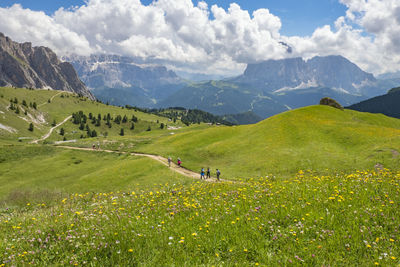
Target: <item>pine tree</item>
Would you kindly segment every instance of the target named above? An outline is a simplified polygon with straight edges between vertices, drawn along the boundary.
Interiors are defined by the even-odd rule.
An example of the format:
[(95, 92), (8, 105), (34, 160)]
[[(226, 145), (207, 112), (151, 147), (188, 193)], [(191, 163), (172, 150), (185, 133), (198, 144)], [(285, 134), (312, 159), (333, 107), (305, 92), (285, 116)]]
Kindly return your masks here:
[(52, 127), (56, 126), (56, 120), (54, 119), (51, 125)]
[(23, 107), (24, 106), (27, 107), (27, 103), (24, 99), (22, 102)]
[(36, 111), (37, 108), (37, 106), (36, 102), (33, 102), (33, 107)]
[(164, 123), (161, 123), (160, 128), (160, 129), (164, 129)]
[(134, 127), (134, 123), (132, 123), (130, 129), (130, 130), (134, 130), (135, 126)]
[(149, 125), (146, 131), (151, 131), (151, 127)]
[(120, 133), (121, 136), (124, 136), (124, 130), (125, 129), (121, 128)]
[(18, 100), (15, 96), (14, 100), (14, 104), (18, 104)]
[(122, 120), (122, 123), (126, 123), (128, 120), (126, 115), (125, 114)]
[(60, 131), (60, 135), (62, 135), (63, 136), (65, 132), (63, 127), (62, 129), (61, 127)]
[(19, 114), (20, 112), (18, 105), (15, 111), (16, 114)]
[(80, 130), (84, 130), (85, 126), (85, 125), (82, 121), (79, 127)]
[(91, 137), (97, 137), (97, 133), (94, 129), (91, 133)]
[(32, 132), (34, 131), (34, 127), (33, 123), (30, 123), (29, 126), (28, 130)]

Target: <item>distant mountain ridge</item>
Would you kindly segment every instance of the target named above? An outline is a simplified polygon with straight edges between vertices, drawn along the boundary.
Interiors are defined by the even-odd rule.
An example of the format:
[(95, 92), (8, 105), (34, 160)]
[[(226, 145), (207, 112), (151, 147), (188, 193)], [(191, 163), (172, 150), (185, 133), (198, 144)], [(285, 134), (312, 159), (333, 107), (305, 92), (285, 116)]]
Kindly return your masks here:
[(173, 72), (164, 66), (144, 64), (137, 64), (133, 58), (114, 55), (92, 55), (90, 56), (75, 56), (65, 57), (64, 60), (70, 62), (75, 68), (81, 78), (97, 97), (105, 102), (120, 105), (134, 105), (140, 107), (152, 107), (161, 99), (171, 94), (183, 86), (184, 81)]
[(12, 86), (24, 88), (62, 90), (72, 92), (89, 97), (91, 99), (95, 98), (79, 78), (76, 72), (71, 64), (67, 62), (62, 62), (58, 59), (56, 54), (50, 49), (42, 46), (38, 47), (32, 47), (32, 44), (28, 42), (21, 44), (13, 41), (0, 32), (0, 86)]
[(328, 56), (326, 57), (315, 57), (307, 61), (301, 58), (291, 58), (279, 60), (270, 60), (253, 64), (249, 64), (242, 75), (222, 81), (217, 81), (189, 84), (159, 103), (160, 106), (179, 105), (188, 108), (197, 108), (220, 115), (225, 114), (252, 112), (258, 116), (264, 118), (295, 108), (317, 104), (322, 97), (330, 97), (335, 99), (346, 106), (359, 102), (372, 96), (382, 94), (383, 90), (388, 83), (377, 80), (372, 74), (363, 71), (358, 66), (341, 56)]
[(242, 75), (231, 80), (237, 83), (250, 84), (258, 87), (262, 89), (266, 92), (277, 92), (278, 90), (293, 89), (300, 89), (312, 87), (327, 87), (350, 94), (361, 95), (369, 95), (365, 92), (364, 87), (373, 86), (377, 81), (372, 74), (362, 71), (358, 66), (341, 56), (334, 56), (318, 57), (318, 56), (306, 61), (301, 58), (291, 58), (279, 60), (270, 60), (254, 64), (249, 64)]
[(400, 87), (390, 89), (387, 94), (375, 97), (369, 99), (356, 104), (352, 105), (346, 108), (350, 109), (363, 112), (376, 113), (380, 113), (391, 117), (400, 118)]

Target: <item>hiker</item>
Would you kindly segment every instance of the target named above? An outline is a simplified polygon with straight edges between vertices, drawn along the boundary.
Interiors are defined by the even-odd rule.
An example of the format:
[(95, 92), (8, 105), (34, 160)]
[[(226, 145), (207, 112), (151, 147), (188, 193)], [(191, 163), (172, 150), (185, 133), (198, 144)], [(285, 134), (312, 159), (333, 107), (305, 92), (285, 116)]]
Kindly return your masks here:
[(208, 166), (206, 174), (206, 179), (211, 178), (210, 168)]
[(221, 179), (219, 178), (221, 173), (219, 170), (219, 169), (216, 169), (217, 180), (219, 181)]
[(168, 159), (168, 163), (169, 167), (171, 167), (171, 163), (172, 159), (169, 155)]
[(201, 174), (200, 179), (205, 179), (205, 178), (204, 174), (205, 176), (204, 168), (202, 168), (200, 174)]
[(97, 149), (96, 148), (95, 144), (92, 145), (93, 150)]
[(181, 166), (182, 161), (181, 160), (178, 156), (177, 163), (180, 168)]

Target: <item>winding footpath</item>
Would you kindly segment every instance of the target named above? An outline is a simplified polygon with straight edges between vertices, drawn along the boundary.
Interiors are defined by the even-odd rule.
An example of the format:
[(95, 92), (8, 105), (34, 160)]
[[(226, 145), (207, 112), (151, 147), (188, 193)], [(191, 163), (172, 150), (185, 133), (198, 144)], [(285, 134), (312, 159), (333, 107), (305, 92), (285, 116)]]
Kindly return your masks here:
[(61, 122), (56, 125), (50, 129), (48, 133), (47, 133), (39, 139), (35, 140), (34, 140), (30, 143), (38, 144), (38, 142), (43, 141), (49, 137), (56, 128), (57, 128), (68, 121), (68, 120), (72, 118), (72, 115), (70, 115)]
[[(54, 98), (59, 95), (65, 92), (66, 91), (60, 91), (62, 92), (57, 93), (50, 98), (50, 102), (53, 101)], [(48, 101), (47, 101), (43, 103), (38, 105), (38, 107), (40, 107), (49, 103)]]
[[(57, 147), (66, 149), (79, 150), (97, 152), (104, 152), (111, 153), (128, 154), (134, 156), (148, 157), (161, 163), (166, 166), (168, 166), (168, 160), (162, 156), (142, 153), (128, 152), (124, 152), (109, 150), (98, 149), (86, 148), (79, 147), (63, 146), (55, 146)], [(181, 167), (174, 163), (171, 163), (170, 169), (178, 173), (190, 178), (194, 179), (199, 180), (200, 174), (192, 171), (188, 169)], [(207, 179), (202, 181), (211, 182), (217, 182), (216, 178), (215, 177), (211, 177), (211, 179)], [(235, 182), (235, 181), (220, 179), (220, 181), (227, 182)]]
[[(79, 150), (97, 152), (117, 153), (122, 154), (128, 154), (134, 156), (148, 157), (161, 163), (166, 166), (168, 166), (168, 159), (158, 155), (147, 154), (143, 153), (128, 152), (124, 152), (109, 150), (97, 149), (77, 147), (65, 146), (55, 146), (57, 147), (66, 149)], [(190, 178), (199, 180), (200, 174), (192, 171), (183, 167), (179, 167), (176, 163), (171, 162), (171, 166), (169, 168), (174, 171), (180, 174)], [(31, 141), (32, 144), (37, 144), (41, 141), (43, 141), (49, 137), (55, 129), (65, 123), (73, 117), (70, 115), (61, 122), (56, 125), (50, 129), (48, 133), (47, 133), (39, 139)], [(217, 182), (216, 177), (212, 177), (203, 181), (212, 182)], [(220, 181), (227, 182), (231, 182), (235, 183), (235, 181), (220, 179)], [(54, 97), (57, 95), (53, 96)]]

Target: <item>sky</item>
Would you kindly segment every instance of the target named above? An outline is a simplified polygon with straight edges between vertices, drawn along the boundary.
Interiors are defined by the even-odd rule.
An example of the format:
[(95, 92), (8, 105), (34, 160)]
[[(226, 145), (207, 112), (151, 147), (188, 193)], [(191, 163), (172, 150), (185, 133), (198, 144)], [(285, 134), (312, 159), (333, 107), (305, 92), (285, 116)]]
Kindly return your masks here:
[(60, 56), (75, 54), (84, 55), (103, 53), (138, 57), (147, 62), (162, 64), (174, 70), (224, 75), (232, 75), (241, 73), (248, 63), (260, 62), (264, 60), (297, 57), (310, 58), (314, 56), (339, 55), (344, 56), (368, 72), (378, 74), (400, 70), (400, 0), (390, 0), (253, 0), (207, 0), (203, 1), (193, 0), (50, 0), (46, 1), (32, 0), (0, 0), (0, 31), (16, 41), (21, 42), (29, 41), (36, 45), (44, 45), (50, 47)]

